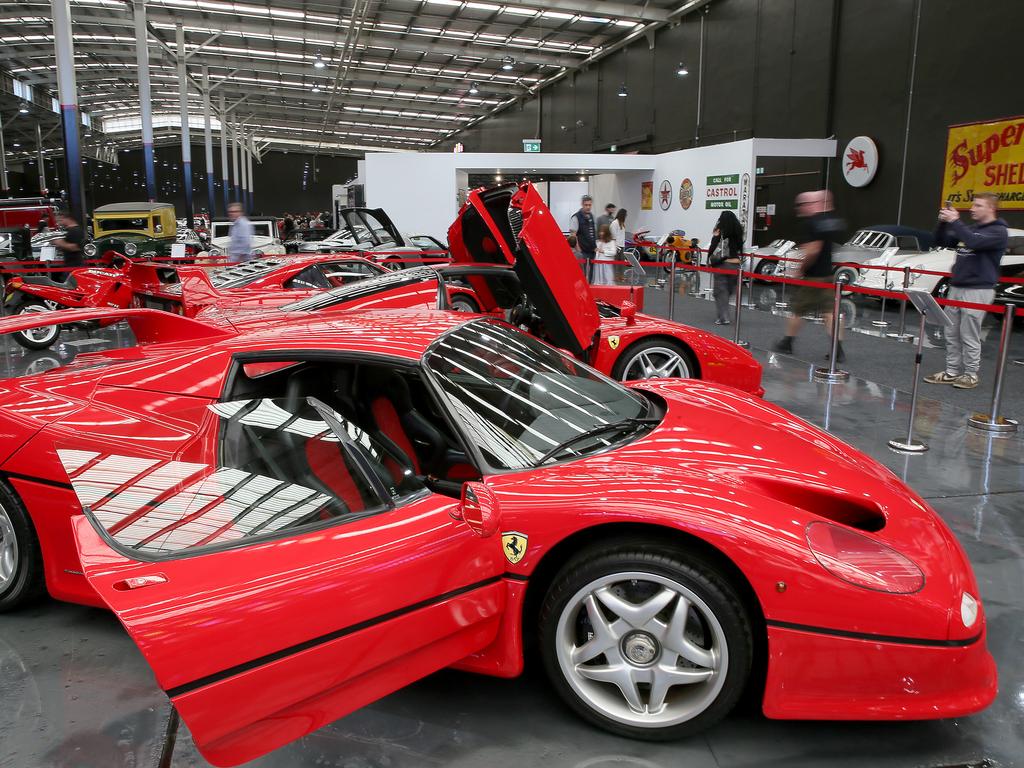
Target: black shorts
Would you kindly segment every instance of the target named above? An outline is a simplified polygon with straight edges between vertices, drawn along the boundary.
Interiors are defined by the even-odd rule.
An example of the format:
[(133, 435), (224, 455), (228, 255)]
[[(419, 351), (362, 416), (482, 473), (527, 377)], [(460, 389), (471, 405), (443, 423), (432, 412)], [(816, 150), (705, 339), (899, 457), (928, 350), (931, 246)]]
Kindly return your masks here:
[(791, 311), (799, 316), (817, 313), (825, 314), (829, 313), (833, 307), (834, 291), (830, 289), (834, 281), (832, 275), (825, 277), (805, 277), (801, 279), (821, 284), (821, 288), (801, 285), (797, 287), (790, 304)]

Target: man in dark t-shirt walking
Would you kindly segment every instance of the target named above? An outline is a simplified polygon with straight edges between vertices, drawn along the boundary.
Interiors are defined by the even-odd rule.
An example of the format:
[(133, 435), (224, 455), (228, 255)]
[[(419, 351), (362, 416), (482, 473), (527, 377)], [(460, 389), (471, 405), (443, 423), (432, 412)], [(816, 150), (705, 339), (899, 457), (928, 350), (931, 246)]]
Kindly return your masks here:
[[(84, 265), (84, 258), (83, 249), (86, 239), (84, 231), (72, 213), (68, 211), (61, 211), (58, 216), (58, 222), (65, 230), (63, 237), (50, 243), (61, 252), (64, 265), (74, 269)], [(54, 280), (65, 281), (69, 273), (54, 273)]]
[[(800, 286), (796, 289), (791, 305), (792, 317), (788, 320), (786, 334), (774, 347), (775, 351), (788, 354), (793, 353), (793, 341), (803, 324), (803, 315), (818, 311), (824, 316), (826, 331), (832, 332), (832, 306), (833, 292), (825, 289), (827, 284), (833, 281), (832, 249), (834, 241), (840, 237), (844, 227), (843, 222), (834, 214), (831, 193), (826, 190), (798, 194), (795, 202), (797, 215), (805, 220), (806, 230), (805, 241), (799, 245), (802, 258), (799, 268), (799, 276), (804, 280), (822, 284), (822, 287)], [(837, 345), (837, 362), (845, 361), (845, 354), (840, 341)]]

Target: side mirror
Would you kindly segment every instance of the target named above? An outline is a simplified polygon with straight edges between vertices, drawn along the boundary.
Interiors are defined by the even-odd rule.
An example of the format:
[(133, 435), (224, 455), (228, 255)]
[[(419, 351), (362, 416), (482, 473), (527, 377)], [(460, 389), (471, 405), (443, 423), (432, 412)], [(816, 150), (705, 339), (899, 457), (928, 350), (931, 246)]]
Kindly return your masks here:
[(626, 322), (627, 326), (635, 325), (636, 321), (635, 317), (637, 312), (637, 307), (635, 303), (628, 300), (622, 302), (620, 309), (620, 315)]
[(460, 507), (461, 517), (474, 533), (483, 538), (494, 535), (500, 527), (501, 517), (497, 498), (490, 488), (480, 482), (468, 482), (463, 485)]

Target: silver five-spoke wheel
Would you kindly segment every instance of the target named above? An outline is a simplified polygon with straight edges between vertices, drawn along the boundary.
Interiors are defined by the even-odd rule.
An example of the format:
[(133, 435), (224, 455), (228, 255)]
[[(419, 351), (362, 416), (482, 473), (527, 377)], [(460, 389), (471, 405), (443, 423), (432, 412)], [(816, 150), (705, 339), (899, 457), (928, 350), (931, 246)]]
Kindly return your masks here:
[(677, 348), (669, 345), (647, 346), (634, 352), (626, 353), (631, 355), (623, 365), (621, 380), (625, 381), (658, 378), (690, 378), (692, 374), (689, 362), (685, 354)]
[(5, 508), (0, 505), (0, 593), (4, 592), (16, 578), (19, 561), (19, 553), (17, 540), (11, 520)]
[(628, 572), (604, 576), (587, 584), (570, 598), (558, 621), (556, 653), (566, 681), (583, 700), (609, 718), (623, 724), (647, 728), (671, 726), (687, 721), (704, 711), (718, 696), (726, 677), (729, 660), (724, 630), (712, 611), (693, 591), (667, 578), (650, 573)]

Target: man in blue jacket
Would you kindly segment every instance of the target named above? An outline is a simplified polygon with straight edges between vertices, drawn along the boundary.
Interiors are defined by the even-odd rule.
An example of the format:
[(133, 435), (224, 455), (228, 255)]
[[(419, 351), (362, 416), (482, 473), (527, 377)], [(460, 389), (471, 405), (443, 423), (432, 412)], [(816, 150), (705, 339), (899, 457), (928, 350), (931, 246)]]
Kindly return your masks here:
[(591, 267), (596, 254), (597, 232), (592, 211), (593, 202), (591, 196), (585, 194), (581, 201), (581, 207), (573, 216), (570, 222), (570, 231), (574, 233), (577, 239), (577, 247), (580, 254), (584, 259), (584, 274), (589, 282), (591, 278)]
[[(935, 243), (938, 247), (957, 247), (957, 254), (952, 270), (947, 298), (958, 301), (991, 305), (999, 277), (999, 265), (1006, 248), (1008, 238), (1007, 223), (997, 216), (998, 195), (991, 193), (979, 193), (974, 197), (970, 211), (974, 224), (969, 227), (960, 221), (958, 212), (948, 205), (940, 211)], [(955, 388), (968, 389), (978, 386), (981, 351), (980, 331), (986, 311), (949, 306), (944, 308), (953, 325), (946, 329), (946, 370), (925, 377), (926, 382), (936, 384), (952, 384)]]

